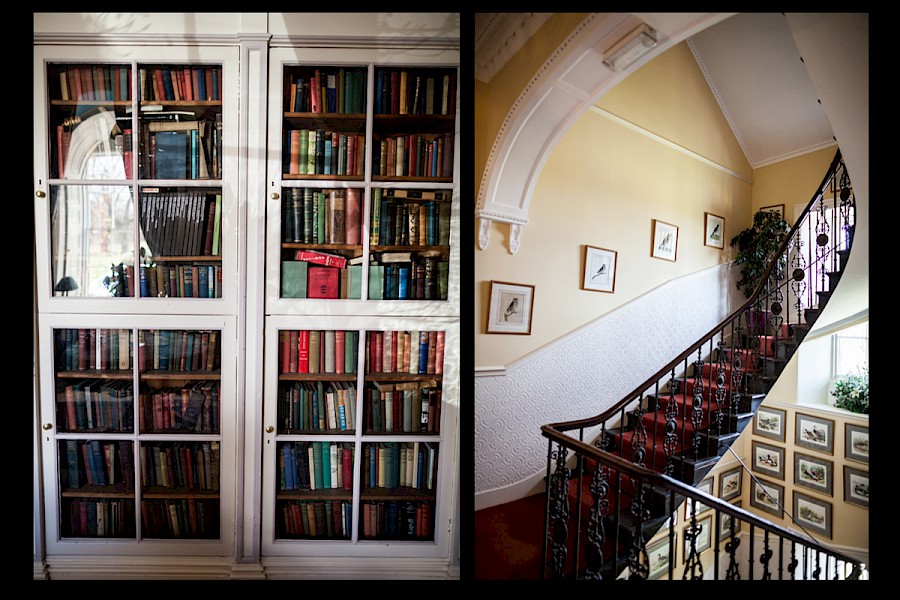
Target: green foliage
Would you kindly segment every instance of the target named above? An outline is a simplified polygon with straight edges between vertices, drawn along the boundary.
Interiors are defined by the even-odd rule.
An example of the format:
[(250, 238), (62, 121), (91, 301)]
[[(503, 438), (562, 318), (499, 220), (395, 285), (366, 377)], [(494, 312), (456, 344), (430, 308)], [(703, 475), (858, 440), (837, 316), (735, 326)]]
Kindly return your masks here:
[(741, 278), (735, 285), (749, 298), (759, 282), (775, 252), (780, 246), (785, 236), (790, 229), (790, 225), (778, 213), (767, 211), (759, 211), (754, 215), (752, 226), (742, 231), (733, 237), (730, 242), (730, 247), (737, 247), (737, 253), (735, 259), (735, 264), (741, 265)]
[(835, 384), (835, 389), (830, 394), (836, 398), (835, 407), (844, 409), (859, 414), (868, 414), (869, 404), (869, 375), (867, 370), (863, 369), (861, 373), (857, 374), (849, 374), (837, 380)]

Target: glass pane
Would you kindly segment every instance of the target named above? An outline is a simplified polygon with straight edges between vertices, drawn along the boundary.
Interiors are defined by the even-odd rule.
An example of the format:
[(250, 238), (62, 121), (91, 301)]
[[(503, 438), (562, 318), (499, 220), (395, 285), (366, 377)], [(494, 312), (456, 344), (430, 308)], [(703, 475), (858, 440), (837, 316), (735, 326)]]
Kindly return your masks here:
[(363, 444), (363, 457), (360, 471), (361, 479), (360, 497), (362, 504), (359, 522), (361, 539), (433, 539), (434, 513), (439, 444), (435, 442), (379, 442)]
[(836, 343), (835, 371), (834, 376), (839, 376), (849, 374), (857, 374), (868, 368), (868, 323), (863, 323), (846, 329), (840, 333), (835, 335)]
[(362, 249), (361, 235), (364, 192), (357, 188), (283, 188), (281, 263), (282, 272), (281, 298), (359, 299), (361, 295)]
[(129, 113), (132, 70), (128, 65), (94, 64), (90, 65), (68, 65), (50, 64), (48, 69), (50, 156), (51, 178), (102, 180), (123, 180), (130, 176), (131, 133)]
[(143, 442), (140, 447), (142, 499), (142, 537), (168, 539), (218, 539), (220, 535), (219, 469), (220, 445), (218, 441), (192, 442)]
[(61, 499), (60, 530), (63, 537), (135, 538), (133, 442), (124, 440), (77, 440), (71, 439), (58, 441), (58, 452)]
[(450, 222), (452, 193), (448, 190), (416, 190), (375, 188), (372, 193), (370, 216), (370, 256), (368, 294), (369, 299), (383, 299), (402, 300), (407, 299), (446, 300), (448, 295)]
[(130, 187), (121, 185), (52, 185), (50, 198), (52, 282), (55, 296), (101, 297), (134, 296), (134, 206)]
[(222, 101), (221, 97), (222, 65), (157, 64), (139, 66), (140, 106), (139, 139), (140, 174), (143, 179), (220, 179), (222, 168)]
[(276, 535), (280, 538), (350, 539), (352, 527), (352, 512), (354, 444), (350, 442), (324, 441), (279, 442), (277, 449), (279, 468), (276, 513)]
[(128, 329), (100, 329), (80, 328), (76, 329), (59, 329), (54, 331), (54, 365), (56, 377), (56, 409), (57, 429), (62, 432), (132, 432), (134, 420), (133, 402), (132, 345), (132, 331)]
[(220, 409), (221, 330), (139, 330), (138, 359), (140, 371), (140, 429), (142, 433), (198, 433), (219, 434)]
[(139, 276), (140, 297), (222, 298), (222, 196), (220, 188), (210, 189), (166, 187), (142, 187), (140, 193), (141, 258)]

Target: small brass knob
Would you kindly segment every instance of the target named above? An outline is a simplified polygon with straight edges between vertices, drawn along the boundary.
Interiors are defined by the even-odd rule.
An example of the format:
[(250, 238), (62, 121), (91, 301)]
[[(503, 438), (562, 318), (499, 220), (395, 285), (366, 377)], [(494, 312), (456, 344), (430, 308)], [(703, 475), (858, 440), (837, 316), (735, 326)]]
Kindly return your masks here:
[(52, 423), (46, 423), (42, 426), (44, 430), (48, 430), (52, 429)]
[(274, 201), (275, 200), (279, 199), (280, 196), (279, 195), (277, 192), (273, 192), (271, 195), (271, 197)]
[(35, 195), (39, 198), (44, 198), (45, 196), (45, 192), (41, 190), (37, 190), (35, 193)]
[(275, 430), (273, 426), (268, 426), (266, 427), (266, 431), (267, 433), (271, 433)]

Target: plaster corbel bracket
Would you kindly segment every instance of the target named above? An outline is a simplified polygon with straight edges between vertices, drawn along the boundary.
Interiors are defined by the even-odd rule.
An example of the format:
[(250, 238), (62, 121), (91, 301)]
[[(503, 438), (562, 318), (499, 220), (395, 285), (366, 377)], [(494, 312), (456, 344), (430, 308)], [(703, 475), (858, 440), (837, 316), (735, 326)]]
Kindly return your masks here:
[(476, 211), (476, 216), (479, 220), (479, 234), (478, 239), (479, 249), (483, 251), (488, 247), (491, 226), (493, 222), (500, 222), (509, 224), (509, 250), (510, 254), (515, 254), (518, 249), (520, 237), (527, 220), (485, 211)]

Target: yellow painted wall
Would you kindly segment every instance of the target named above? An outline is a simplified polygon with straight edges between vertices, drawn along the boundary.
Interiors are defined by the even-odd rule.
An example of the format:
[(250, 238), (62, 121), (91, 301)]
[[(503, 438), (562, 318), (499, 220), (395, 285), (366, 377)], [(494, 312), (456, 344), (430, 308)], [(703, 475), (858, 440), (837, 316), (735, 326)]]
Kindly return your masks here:
[(761, 207), (785, 204), (785, 218), (793, 224), (793, 208), (795, 204), (807, 204), (822, 180), (835, 155), (837, 146), (823, 149), (756, 169), (753, 174), (752, 205), (754, 212)]
[(473, 197), (473, 205), (477, 200), (483, 171), (491, 148), (503, 122), (512, 106), (529, 82), (578, 24), (582, 22), (587, 15), (583, 13), (556, 13), (548, 19), (520, 50), (494, 75), (488, 84), (475, 80), (475, 118), (477, 133), (475, 137), (475, 171), (476, 188)]
[[(485, 251), (475, 251), (476, 367), (504, 366), (674, 278), (729, 262), (732, 258), (727, 242), (736, 225), (750, 215), (751, 185), (746, 181), (590, 110), (562, 136), (539, 176), (517, 253), (511, 256), (504, 243), (509, 228), (493, 224), (490, 243)], [(731, 164), (733, 170), (751, 175), (749, 165), (734, 153), (738, 147), (691, 53), (681, 45), (658, 57), (618, 85), (608, 96), (615, 95), (608, 108), (626, 113), (628, 122), (646, 124), (651, 133), (670, 139), (718, 164)], [(485, 334), (485, 317), (491, 280), (535, 284), (532, 332), (530, 336)], [(617, 251), (619, 260), (614, 294), (582, 290), (583, 246), (587, 244)], [(678, 258), (675, 263), (650, 257), (651, 229), (654, 218), (679, 226)], [(725, 250), (703, 246), (703, 223), (707, 211), (725, 218)], [(661, 94), (648, 90), (644, 69), (686, 82)], [(703, 132), (718, 143), (703, 142)], [(668, 121), (681, 121), (686, 124), (675, 128)], [(714, 155), (702, 155), (692, 144)]]

